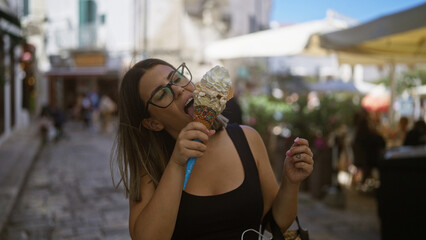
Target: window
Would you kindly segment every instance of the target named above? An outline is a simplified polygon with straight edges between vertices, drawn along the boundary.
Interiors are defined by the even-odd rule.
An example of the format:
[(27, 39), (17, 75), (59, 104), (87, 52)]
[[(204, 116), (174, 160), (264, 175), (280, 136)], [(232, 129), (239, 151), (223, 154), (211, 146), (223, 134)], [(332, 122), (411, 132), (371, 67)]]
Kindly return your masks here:
[(95, 0), (79, 0), (79, 47), (84, 48), (90, 48), (96, 46), (97, 38), (97, 8)]
[(100, 16), (100, 24), (104, 25), (106, 22), (106, 16), (107, 15), (103, 14), (101, 15)]
[(28, 16), (29, 14), (29, 0), (23, 0), (23, 16)]
[(96, 23), (96, 15), (97, 10), (96, 3), (94, 0), (80, 0), (79, 9), (79, 20), (80, 26), (89, 24), (93, 24)]

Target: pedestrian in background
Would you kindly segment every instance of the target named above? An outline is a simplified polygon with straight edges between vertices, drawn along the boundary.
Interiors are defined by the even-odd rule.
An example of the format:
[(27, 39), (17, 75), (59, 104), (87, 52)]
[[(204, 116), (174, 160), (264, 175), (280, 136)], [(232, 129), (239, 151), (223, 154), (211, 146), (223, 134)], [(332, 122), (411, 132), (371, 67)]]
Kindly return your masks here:
[[(191, 77), (185, 78), (182, 72), (189, 72), (185, 64), (175, 68), (168, 63), (158, 59), (147, 59), (134, 65), (124, 76), (119, 91), (119, 125), (112, 158), (118, 165), (121, 175), (120, 180), (126, 188), (126, 194), (130, 199), (130, 213), (129, 222), (130, 234), (133, 239), (239, 239), (246, 230), (258, 230), (263, 216), (272, 216), (283, 231), (291, 225), (297, 214), (297, 202), (300, 183), (310, 175), (313, 169), (313, 156), (307, 141), (298, 137), (286, 154), (280, 187), (278, 185), (273, 173), (265, 146), (259, 134), (251, 127), (232, 124), (226, 125), (217, 118), (211, 129), (207, 129), (203, 124), (193, 121), (188, 109), (192, 108), (194, 87)], [(182, 190), (184, 181), (186, 161), (195, 156), (197, 160), (185, 191)], [(250, 232), (244, 235), (244, 239), (259, 239), (257, 234)]]
[(378, 162), (384, 158), (384, 154), (386, 149), (386, 144), (385, 140), (378, 132), (375, 127), (375, 124), (370, 123), (369, 113), (363, 109), (361, 112), (357, 113), (354, 117), (355, 129), (355, 133), (353, 145), (354, 165), (362, 170), (362, 175), (361, 184), (365, 184), (367, 179), (372, 178), (372, 170), (377, 168)]
[(64, 137), (66, 137), (66, 135), (63, 128), (66, 121), (66, 117), (64, 112), (56, 106), (53, 106), (51, 109), (51, 114), (54, 121), (54, 125), (56, 129), (56, 132), (55, 141), (57, 141)]
[(426, 143), (426, 124), (424, 120), (421, 119), (417, 121), (414, 124), (413, 128), (408, 131), (404, 140), (404, 145), (407, 146), (416, 146), (425, 145)]
[(403, 116), (399, 119), (397, 127), (395, 130), (392, 131), (391, 129), (388, 139), (388, 148), (391, 148), (398, 147), (402, 146), (408, 130), (409, 120), (407, 117)]
[(82, 114), (84, 125), (85, 127), (90, 128), (92, 127), (92, 104), (90, 99), (88, 95), (87, 94), (83, 94), (82, 103)]
[(57, 133), (54, 125), (54, 121), (52, 117), (52, 113), (51, 108), (47, 105), (46, 105), (42, 107), (40, 115), (39, 130), (42, 142), (42, 144), (45, 144), (53, 140), (54, 140), (55, 137)]
[(91, 126), (95, 132), (96, 131), (99, 129), (100, 115), (99, 108), (100, 100), (97, 88), (94, 88), (90, 91), (89, 91), (87, 95), (90, 101), (91, 107)]
[(111, 120), (112, 116), (117, 109), (116, 103), (108, 96), (109, 95), (103, 94), (100, 100), (99, 109), (101, 117), (102, 125), (102, 131), (105, 132), (110, 132), (111, 130)]

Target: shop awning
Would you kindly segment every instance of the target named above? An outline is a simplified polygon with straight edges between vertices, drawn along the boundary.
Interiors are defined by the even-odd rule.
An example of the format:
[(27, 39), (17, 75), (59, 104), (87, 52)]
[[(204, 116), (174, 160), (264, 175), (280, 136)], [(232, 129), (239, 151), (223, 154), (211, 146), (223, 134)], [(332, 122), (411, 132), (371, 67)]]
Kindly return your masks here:
[(426, 3), (416, 7), (390, 15), (385, 16), (369, 22), (350, 28), (320, 35), (320, 47), (335, 51), (339, 58), (339, 63), (358, 64), (404, 63), (411, 64), (426, 62)]
[(208, 59), (227, 59), (251, 57), (262, 57), (285, 56), (301, 54), (312, 55), (326, 55), (327, 53), (316, 48), (308, 47), (310, 42), (315, 42), (316, 38), (311, 39), (312, 35), (316, 33), (324, 33), (344, 28), (348, 26), (340, 20), (333, 19), (331, 16), (325, 19), (313, 21), (281, 27), (276, 29), (267, 30), (217, 41), (209, 45), (205, 50), (205, 54)]

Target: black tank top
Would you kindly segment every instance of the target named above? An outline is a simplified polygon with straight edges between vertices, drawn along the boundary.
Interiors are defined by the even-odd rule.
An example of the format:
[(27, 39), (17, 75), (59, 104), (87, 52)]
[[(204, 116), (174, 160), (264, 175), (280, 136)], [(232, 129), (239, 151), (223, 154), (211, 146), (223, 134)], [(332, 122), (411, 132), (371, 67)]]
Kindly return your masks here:
[[(233, 190), (222, 194), (210, 196), (197, 196), (184, 192), (182, 194), (181, 200), (174, 233), (172, 239), (175, 240), (211, 240), (215, 239), (226, 240), (240, 240), (243, 232), (248, 229), (253, 229), (258, 230), (263, 212), (263, 201), (257, 167), (253, 156), (244, 133), (239, 125), (229, 124), (226, 129), (236, 148), (241, 159), (244, 170), (244, 181), (240, 186)], [(244, 235), (244, 240), (258, 240), (258, 235), (251, 230)]]

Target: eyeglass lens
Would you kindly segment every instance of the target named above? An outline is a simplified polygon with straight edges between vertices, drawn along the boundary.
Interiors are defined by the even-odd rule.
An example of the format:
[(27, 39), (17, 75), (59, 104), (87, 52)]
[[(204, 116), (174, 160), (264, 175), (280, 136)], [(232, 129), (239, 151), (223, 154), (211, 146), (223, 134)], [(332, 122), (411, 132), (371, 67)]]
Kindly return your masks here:
[(171, 88), (170, 83), (171, 84), (178, 86), (183, 87), (187, 86), (190, 82), (192, 77), (191, 74), (185, 65), (182, 65), (175, 71), (171, 77), (171, 80), (169, 85), (163, 87), (156, 92), (153, 96), (151, 100), (153, 104), (158, 106), (161, 107), (166, 107), (173, 101), (174, 95)]

